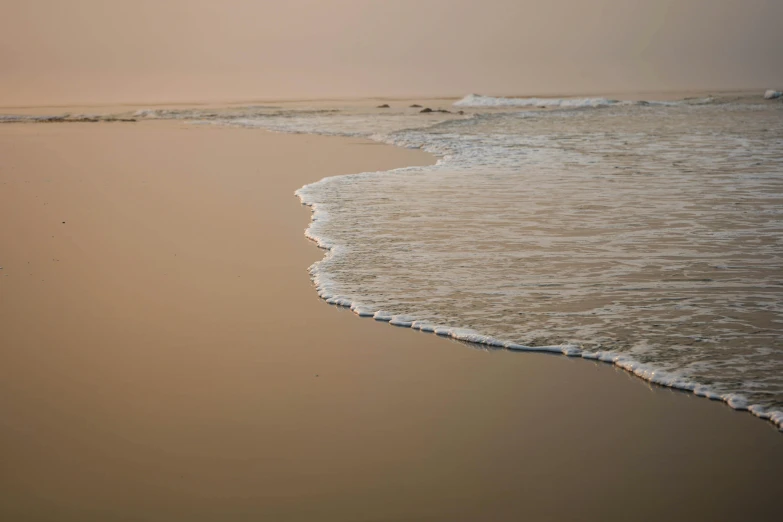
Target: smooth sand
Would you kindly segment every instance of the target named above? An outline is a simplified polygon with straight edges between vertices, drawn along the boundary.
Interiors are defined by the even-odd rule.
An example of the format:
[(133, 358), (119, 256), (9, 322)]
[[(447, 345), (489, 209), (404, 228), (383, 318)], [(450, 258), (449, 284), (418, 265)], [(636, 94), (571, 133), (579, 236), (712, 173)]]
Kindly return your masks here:
[(779, 520), (783, 485), (783, 436), (770, 424), (706, 399), (651, 386), (611, 366), (555, 356), (478, 350), (444, 339), (359, 318), (318, 300), (305, 269), (323, 254), (302, 236), (310, 214), (293, 196), (294, 189), (325, 176), (431, 162), (429, 155), (355, 140), (270, 134), (260, 131), (150, 122), (135, 124), (8, 124), (0, 126), (0, 417), (0, 520), (249, 521), (750, 520)]

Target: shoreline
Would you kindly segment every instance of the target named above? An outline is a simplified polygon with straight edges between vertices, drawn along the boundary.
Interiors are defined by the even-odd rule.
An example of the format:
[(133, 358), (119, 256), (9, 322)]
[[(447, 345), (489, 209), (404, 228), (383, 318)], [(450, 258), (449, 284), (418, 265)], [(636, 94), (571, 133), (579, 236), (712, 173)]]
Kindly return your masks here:
[[(519, 352), (540, 352), (602, 362), (619, 368), (653, 385), (685, 392), (713, 401), (721, 402), (736, 411), (747, 412), (760, 419), (770, 423), (783, 433), (783, 411), (777, 410), (770, 411), (757, 404), (749, 404), (745, 398), (732, 393), (719, 393), (706, 386), (654, 368), (633, 359), (622, 353), (608, 352), (585, 352), (575, 345), (527, 346), (508, 341), (502, 341), (468, 329), (433, 325), (425, 321), (399, 321), (396, 316), (378, 317), (379, 312), (355, 311), (355, 304), (343, 298), (337, 299), (314, 282), (318, 295), (329, 304), (350, 309), (360, 317), (370, 317), (380, 322), (388, 322), (394, 326), (410, 328), (474, 345), (481, 348), (500, 349)], [(257, 101), (256, 103), (279, 103), (296, 105), (339, 101), (351, 102), (352, 106), (359, 106), (380, 101), (399, 101), (406, 102), (428, 100), (443, 102), (459, 99), (446, 97), (414, 98), (392, 97), (367, 97), (363, 98), (340, 98), (275, 100)], [(88, 115), (84, 115), (86, 119), (60, 119), (33, 121), (23, 120), (2, 122), (7, 124), (64, 123), (135, 123), (165, 121), (187, 124), (187, 119), (172, 118), (129, 120), (121, 118), (129, 113), (119, 113), (107, 119), (90, 120)], [(310, 207), (313, 216), (304, 234), (329, 255), (333, 249), (310, 231), (318, 211), (313, 203), (307, 201), (301, 190), (326, 180), (322, 179), (302, 186), (294, 192), (303, 205)], [(215, 102), (189, 102), (155, 103), (148, 107), (217, 107), (221, 103), (228, 103), (227, 107), (240, 106), (251, 101)], [(707, 90), (630, 92), (624, 93), (633, 99), (643, 94), (662, 94), (664, 99), (681, 99), (684, 94), (706, 95)], [(66, 105), (46, 106), (6, 107), (20, 111), (19, 116), (30, 116), (45, 108), (73, 108)], [(120, 108), (138, 109), (137, 105), (129, 104), (99, 104), (91, 107), (109, 109), (115, 112)], [(714, 91), (720, 96), (744, 94), (749, 95), (754, 93), (748, 89)], [(373, 144), (390, 145), (404, 149), (402, 146), (371, 138), (366, 139)], [(522, 107), (502, 106), (501, 110), (522, 109)], [(436, 153), (425, 151), (438, 161), (442, 159)], [(491, 110), (493, 107), (476, 107), (482, 110)], [(304, 133), (309, 136), (323, 136), (316, 133)], [(266, 131), (276, 133), (289, 134), (284, 131)], [(331, 177), (338, 177), (352, 174), (339, 174)], [(107, 113), (97, 117), (106, 119)], [(565, 97), (585, 96), (572, 94)], [(73, 117), (70, 110), (65, 116)], [(316, 261), (313, 266), (319, 265), (320, 261)]]
[[(511, 520), (523, 515), (623, 519), (630, 511), (650, 521), (664, 514), (692, 521), (693, 514), (774, 519), (775, 506), (746, 503), (752, 495), (775, 499), (783, 450), (777, 433), (722, 406), (644, 383), (606, 365), (571, 364), (571, 359), (476, 350), (367, 321), (315, 299), (304, 269), (323, 254), (301, 235), (310, 217), (297, 208), (290, 185), (304, 179), (431, 162), (427, 154), (356, 139), (266, 133), (258, 130), (189, 126), (176, 122), (141, 122), (135, 125), (0, 126), (1, 187), (17, 192), (0, 200), (7, 212), (0, 226), (1, 253), (0, 310), (5, 335), (0, 383), (7, 392), (0, 403), (4, 447), (15, 449), (1, 478), (0, 512), (26, 516), (101, 512), (105, 520), (131, 517), (211, 519), (216, 514), (269, 516), (287, 520), (446, 519), (467, 515)], [(8, 285), (24, 262), (29, 256), (38, 279)], [(567, 483), (579, 483), (568, 504), (558, 501)], [(31, 221), (23, 231), (14, 231), (21, 216)], [(634, 510), (641, 502), (651, 503), (643, 514)], [(47, 209), (33, 205), (36, 199), (47, 199)]]

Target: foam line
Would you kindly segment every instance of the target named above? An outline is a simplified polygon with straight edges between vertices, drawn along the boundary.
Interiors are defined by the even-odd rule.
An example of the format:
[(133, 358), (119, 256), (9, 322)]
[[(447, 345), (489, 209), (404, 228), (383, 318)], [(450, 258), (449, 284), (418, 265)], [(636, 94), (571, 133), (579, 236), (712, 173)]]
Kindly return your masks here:
[(325, 178), (318, 182), (304, 186), (294, 193), (303, 204), (310, 207), (312, 212), (310, 224), (305, 233), (306, 237), (313, 241), (321, 248), (327, 250), (324, 259), (310, 266), (310, 273), (318, 295), (329, 304), (349, 308), (360, 317), (371, 317), (380, 322), (386, 322), (395, 326), (408, 328), (482, 346), (513, 351), (552, 353), (569, 357), (577, 357), (611, 364), (653, 384), (693, 393), (697, 396), (723, 402), (733, 409), (741, 411), (747, 411), (758, 417), (769, 421), (783, 431), (783, 410), (769, 410), (760, 405), (749, 404), (747, 398), (739, 394), (729, 393), (722, 394), (705, 385), (686, 379), (674, 373), (661, 370), (636, 360), (628, 355), (611, 352), (588, 352), (576, 345), (568, 344), (549, 346), (527, 346), (494, 338), (470, 329), (429, 323), (408, 315), (393, 314), (382, 310), (373, 310), (344, 296), (331, 294), (331, 283), (327, 274), (319, 270), (319, 264), (340, 253), (341, 246), (333, 244), (330, 240), (317, 234), (314, 228), (329, 219), (329, 215), (320, 209), (318, 205), (308, 198), (309, 191), (320, 184), (328, 182), (330, 178)]

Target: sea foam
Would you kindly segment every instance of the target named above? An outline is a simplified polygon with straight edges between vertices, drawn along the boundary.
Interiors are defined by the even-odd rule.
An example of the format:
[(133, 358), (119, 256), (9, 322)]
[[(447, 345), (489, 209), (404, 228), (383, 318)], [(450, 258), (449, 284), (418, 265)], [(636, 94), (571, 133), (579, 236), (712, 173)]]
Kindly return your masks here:
[(534, 107), (547, 108), (551, 107), (566, 108), (601, 107), (609, 106), (621, 103), (620, 101), (604, 98), (511, 98), (484, 96), (476, 94), (471, 94), (454, 103), (455, 107), (475, 108), (508, 107)]

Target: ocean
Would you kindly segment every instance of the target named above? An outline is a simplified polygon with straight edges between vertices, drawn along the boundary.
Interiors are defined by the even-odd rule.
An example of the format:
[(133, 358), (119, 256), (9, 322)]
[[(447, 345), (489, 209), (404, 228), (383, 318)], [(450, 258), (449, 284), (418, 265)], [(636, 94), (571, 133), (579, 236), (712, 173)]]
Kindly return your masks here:
[(203, 109), (150, 109), (123, 116), (138, 119), (179, 119), (201, 124), (230, 125), (286, 132), (350, 136), (431, 152), (439, 158), (437, 165), (330, 177), (297, 190), (296, 194), (314, 213), (306, 235), (327, 251), (309, 270), (317, 292), (327, 303), (350, 308), (356, 315), (457, 339), (477, 348), (545, 352), (610, 362), (650, 382), (688, 391), (748, 411), (783, 428), (783, 104), (778, 100), (724, 96), (668, 101), (621, 101), (605, 98), (504, 98), (470, 95), (439, 112), (421, 114), (421, 108), (392, 102), (390, 109), (355, 104), (290, 108), (264, 105)]

